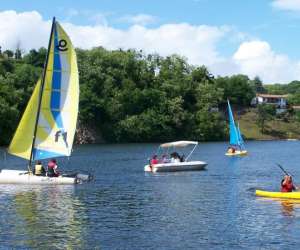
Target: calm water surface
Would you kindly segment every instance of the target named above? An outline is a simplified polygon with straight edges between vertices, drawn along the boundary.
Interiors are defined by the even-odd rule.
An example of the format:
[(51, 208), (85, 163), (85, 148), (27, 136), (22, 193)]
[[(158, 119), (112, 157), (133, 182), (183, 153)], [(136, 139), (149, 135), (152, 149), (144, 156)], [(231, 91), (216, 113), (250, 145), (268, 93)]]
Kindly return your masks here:
[[(37, 249), (155, 249), (297, 249), (300, 245), (300, 204), (293, 201), (273, 200), (254, 197), (254, 188), (262, 188), (277, 191), (282, 175), (275, 163), (280, 163), (293, 173), (295, 181), (300, 181), (300, 141), (277, 141), (275, 142), (247, 142), (249, 156), (242, 158), (229, 158), (224, 156), (226, 143), (206, 143), (200, 144), (194, 155), (194, 159), (201, 159), (208, 162), (207, 171), (157, 174), (147, 174), (142, 171), (147, 158), (156, 148), (157, 144), (139, 144), (84, 146), (76, 147), (71, 159), (63, 159), (59, 161), (61, 168), (89, 170), (96, 176), (95, 182), (83, 185), (71, 186), (26, 186), (0, 185), (0, 248)], [(2, 152), (3, 158), (0, 163), (0, 168), (24, 168), (25, 161), (6, 155), (6, 161)]]

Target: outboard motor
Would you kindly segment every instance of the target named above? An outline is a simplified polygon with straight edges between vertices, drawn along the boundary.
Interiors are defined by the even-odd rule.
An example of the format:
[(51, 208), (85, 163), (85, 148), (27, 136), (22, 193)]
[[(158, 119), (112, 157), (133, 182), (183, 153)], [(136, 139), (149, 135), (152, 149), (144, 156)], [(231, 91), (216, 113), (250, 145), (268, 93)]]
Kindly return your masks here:
[(84, 174), (78, 173), (77, 175), (76, 173), (76, 178), (82, 182), (88, 182), (92, 180), (93, 180), (93, 176), (90, 174)]
[(76, 179), (76, 183), (79, 184), (84, 182), (88, 182), (93, 180), (94, 178), (94, 176), (93, 175), (89, 173), (83, 174), (84, 173), (72, 172), (74, 173), (63, 174), (63, 176), (68, 177), (72, 177)]

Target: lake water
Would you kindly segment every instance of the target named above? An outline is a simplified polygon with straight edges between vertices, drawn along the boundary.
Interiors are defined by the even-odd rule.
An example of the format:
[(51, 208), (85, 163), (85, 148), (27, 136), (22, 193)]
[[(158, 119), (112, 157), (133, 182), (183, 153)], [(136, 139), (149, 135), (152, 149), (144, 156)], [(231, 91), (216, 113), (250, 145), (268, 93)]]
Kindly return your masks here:
[[(300, 183), (300, 141), (270, 141), (268, 142), (247, 142), (247, 148), (250, 153), (247, 157), (239, 158), (224, 157), (227, 143), (201, 143), (192, 158), (208, 161), (207, 171), (155, 174), (146, 174), (143, 170), (147, 157), (153, 154), (158, 144), (136, 144), (85, 146), (78, 146), (70, 159), (59, 159), (60, 167), (64, 169), (77, 169), (88, 170), (94, 174), (95, 181), (84, 185), (68, 186), (26, 186), (0, 185), (0, 248), (39, 249), (194, 249), (298, 249), (300, 242), (300, 202), (257, 198), (254, 194), (255, 188), (278, 190), (282, 173), (275, 163), (282, 163), (294, 176), (295, 181)], [(14, 157), (3, 155), (0, 168), (24, 168), (25, 162)]]

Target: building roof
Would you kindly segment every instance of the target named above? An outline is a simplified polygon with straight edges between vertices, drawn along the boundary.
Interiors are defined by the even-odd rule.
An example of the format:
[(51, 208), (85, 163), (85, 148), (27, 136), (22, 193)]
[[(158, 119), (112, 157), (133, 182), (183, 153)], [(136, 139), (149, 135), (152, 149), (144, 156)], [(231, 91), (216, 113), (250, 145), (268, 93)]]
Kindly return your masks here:
[(287, 98), (288, 97), (287, 93), (286, 95), (280, 95), (266, 94), (256, 94), (257, 97), (270, 98)]

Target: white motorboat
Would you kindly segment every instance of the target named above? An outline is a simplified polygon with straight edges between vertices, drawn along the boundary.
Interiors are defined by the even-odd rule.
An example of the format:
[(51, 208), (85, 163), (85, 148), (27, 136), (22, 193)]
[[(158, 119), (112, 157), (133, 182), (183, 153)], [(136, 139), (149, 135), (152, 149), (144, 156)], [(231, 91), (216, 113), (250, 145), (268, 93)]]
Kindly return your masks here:
[(58, 177), (53, 177), (34, 175), (32, 166), (34, 161), (43, 160), (56, 157), (69, 156), (71, 155), (77, 120), (79, 100), (79, 77), (75, 50), (70, 39), (58, 22), (53, 19), (45, 66), (42, 77), (37, 83), (12, 140), (7, 151), (11, 154), (28, 160), (28, 171), (4, 169), (0, 172), (0, 184), (72, 184), (79, 183), (84, 180), (89, 180), (91, 176), (82, 174), (63, 175)]
[[(204, 170), (207, 164), (206, 162), (202, 161), (189, 161), (189, 159), (195, 150), (199, 142), (193, 141), (177, 141), (175, 142), (165, 143), (160, 145), (155, 156), (155, 162), (152, 160), (149, 161), (149, 164), (145, 165), (144, 171), (149, 172), (168, 172), (185, 171), (189, 171)], [(188, 146), (194, 146), (186, 158), (182, 155), (181, 157), (174, 149), (184, 148)], [(166, 157), (169, 153), (171, 149), (173, 151), (170, 158)]]

